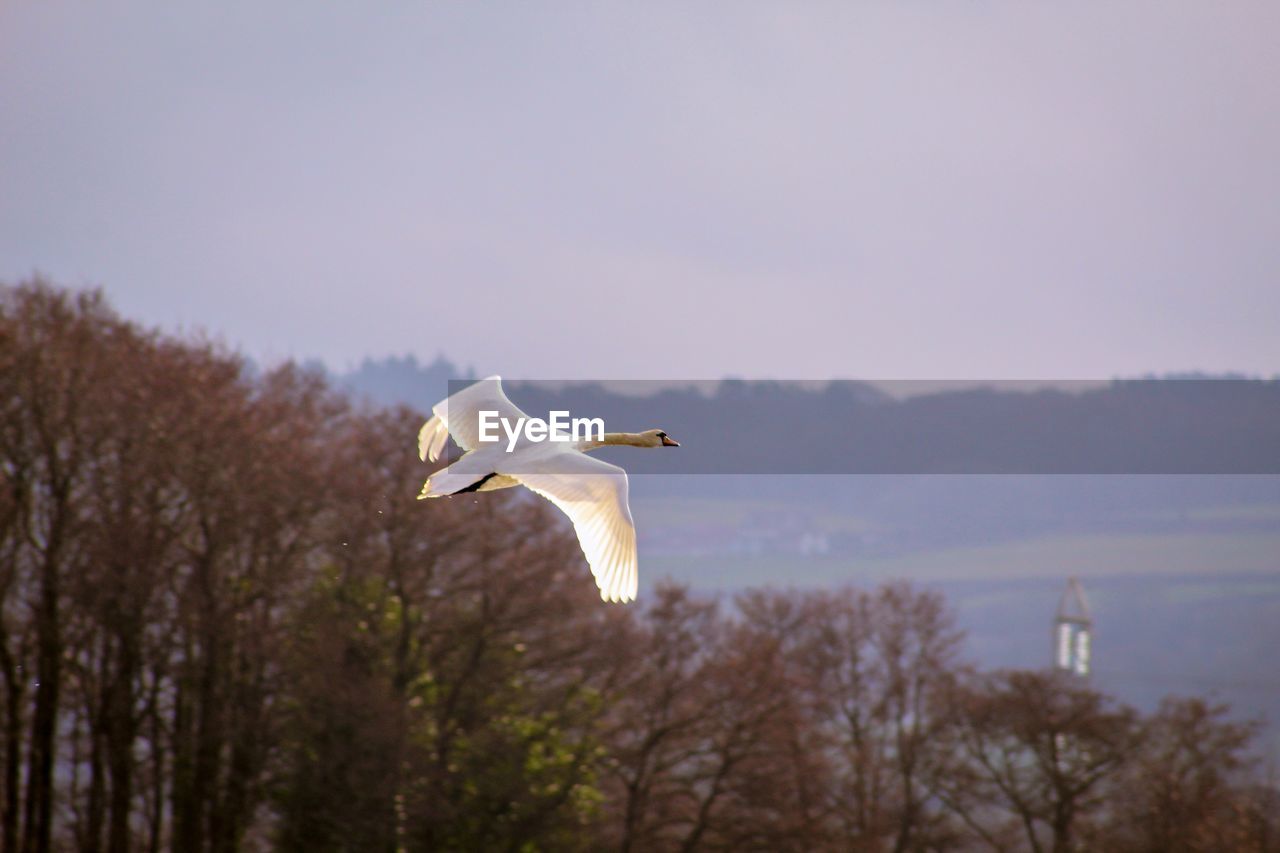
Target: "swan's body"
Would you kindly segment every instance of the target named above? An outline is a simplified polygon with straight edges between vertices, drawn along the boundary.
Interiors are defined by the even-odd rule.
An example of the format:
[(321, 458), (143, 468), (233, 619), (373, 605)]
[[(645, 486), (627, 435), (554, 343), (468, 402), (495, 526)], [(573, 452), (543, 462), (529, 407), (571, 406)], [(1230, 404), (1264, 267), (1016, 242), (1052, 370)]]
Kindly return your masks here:
[(511, 423), (527, 416), (505, 396), (498, 376), (490, 376), (434, 405), (433, 414), (419, 432), (419, 456), (425, 461), (437, 460), (450, 434), (465, 453), (457, 461), (432, 475), (423, 486), (419, 499), (498, 489), (522, 485), (551, 501), (569, 517), (604, 600), (625, 602), (635, 599), (638, 585), (635, 530), (628, 503), (628, 479), (624, 469), (584, 454), (601, 446), (620, 445), (643, 447), (679, 446), (659, 429), (640, 433), (605, 433), (602, 440), (532, 442), (521, 436), (509, 451), (505, 442), (480, 442), (479, 411), (493, 411)]

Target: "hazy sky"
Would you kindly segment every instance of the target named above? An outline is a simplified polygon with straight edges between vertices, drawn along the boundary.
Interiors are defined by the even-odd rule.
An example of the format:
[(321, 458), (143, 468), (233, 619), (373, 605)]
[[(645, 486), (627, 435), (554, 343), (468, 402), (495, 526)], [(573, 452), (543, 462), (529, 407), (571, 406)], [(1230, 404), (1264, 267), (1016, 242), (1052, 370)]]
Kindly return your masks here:
[(1188, 368), (1280, 372), (1280, 2), (807, 2), (474, 4), (417, 3), (0, 3), (0, 277), (10, 281), (38, 270), (67, 285), (102, 285), (123, 313), (170, 329), (204, 327), (257, 358), (320, 357), (339, 369), (366, 355), (443, 353), (483, 370), (528, 377), (1101, 377)]

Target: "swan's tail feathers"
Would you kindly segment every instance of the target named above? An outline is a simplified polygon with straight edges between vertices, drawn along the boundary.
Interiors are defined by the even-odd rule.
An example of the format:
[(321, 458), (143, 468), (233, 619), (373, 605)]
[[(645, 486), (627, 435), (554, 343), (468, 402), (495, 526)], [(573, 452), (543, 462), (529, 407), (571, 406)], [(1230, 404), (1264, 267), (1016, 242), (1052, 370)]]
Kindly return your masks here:
[(448, 427), (444, 420), (438, 415), (434, 415), (426, 421), (419, 432), (418, 441), (419, 456), (422, 461), (436, 461), (439, 457), (448, 438)]
[[(485, 486), (499, 476), (492, 472), (480, 475), (452, 472), (447, 468), (433, 474), (424, 484), (418, 499), (430, 498), (468, 493), (485, 490)], [(501, 487), (495, 483), (492, 487)]]
[(418, 496), (418, 500), (452, 495), (469, 484), (464, 479), (450, 474), (445, 470), (436, 473), (425, 482)]

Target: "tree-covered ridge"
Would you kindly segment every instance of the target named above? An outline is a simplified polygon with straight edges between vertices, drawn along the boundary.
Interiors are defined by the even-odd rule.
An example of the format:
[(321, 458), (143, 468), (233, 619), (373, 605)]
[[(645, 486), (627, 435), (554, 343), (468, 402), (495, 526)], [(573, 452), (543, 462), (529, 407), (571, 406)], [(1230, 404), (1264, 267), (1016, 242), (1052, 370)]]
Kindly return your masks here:
[[(1277, 475), (1280, 468), (1280, 379), (1180, 374), (1164, 377), (1095, 382), (1002, 382), (995, 377), (990, 385), (942, 381), (871, 382), (840, 380), (824, 383), (727, 379), (694, 387), (656, 380), (557, 382), (519, 381), (518, 377), (504, 377), (504, 388), (513, 401), (531, 415), (544, 418), (552, 409), (603, 419), (609, 429), (644, 429), (660, 415), (663, 427), (697, 450), (673, 469), (670, 457), (640, 456), (626, 467), (635, 473), (733, 474), (1212, 475)], [(383, 404), (405, 403), (424, 410), (470, 382), (443, 357), (424, 367), (406, 357), (365, 362), (339, 379), (342, 385)]]
[(97, 293), (68, 293), (38, 282), (0, 290), (0, 757), (0, 845), (5, 850), (921, 850), (951, 849), (1274, 850), (1280, 842), (1275, 786), (1249, 758), (1255, 730), (1200, 700), (1174, 700), (1145, 716), (1081, 684), (1034, 672), (974, 672), (942, 598), (905, 585), (804, 593), (756, 589), (719, 604), (673, 585), (658, 586), (639, 609), (600, 603), (568, 525), (543, 502), (506, 492), (424, 504), (413, 500), (424, 474), (411, 441), (423, 417), (410, 409), (358, 408), (316, 374), (287, 366), (259, 376), (217, 346), (159, 336), (117, 316)]

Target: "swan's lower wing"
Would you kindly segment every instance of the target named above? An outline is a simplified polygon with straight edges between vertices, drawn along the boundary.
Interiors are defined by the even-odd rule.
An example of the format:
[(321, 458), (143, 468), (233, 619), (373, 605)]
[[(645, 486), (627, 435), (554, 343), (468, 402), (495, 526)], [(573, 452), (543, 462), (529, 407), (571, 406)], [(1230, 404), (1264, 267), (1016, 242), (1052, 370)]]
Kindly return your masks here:
[[(425, 460), (436, 461), (449, 434), (465, 452), (479, 448), (479, 412), (484, 411), (497, 412), (497, 417), (506, 419), (514, 426), (517, 420), (528, 417), (505, 396), (499, 376), (495, 375), (478, 381), (433, 406), (433, 417), (426, 422), (419, 433), (419, 455)], [(500, 426), (498, 432), (500, 438), (505, 438)]]
[(515, 476), (523, 485), (552, 502), (570, 518), (585, 556), (604, 600), (622, 602), (631, 601), (636, 597), (638, 586), (637, 555), (635, 529), (628, 503), (628, 480), (625, 470), (609, 463), (572, 451), (558, 454), (536, 466), (541, 470), (523, 470)]

